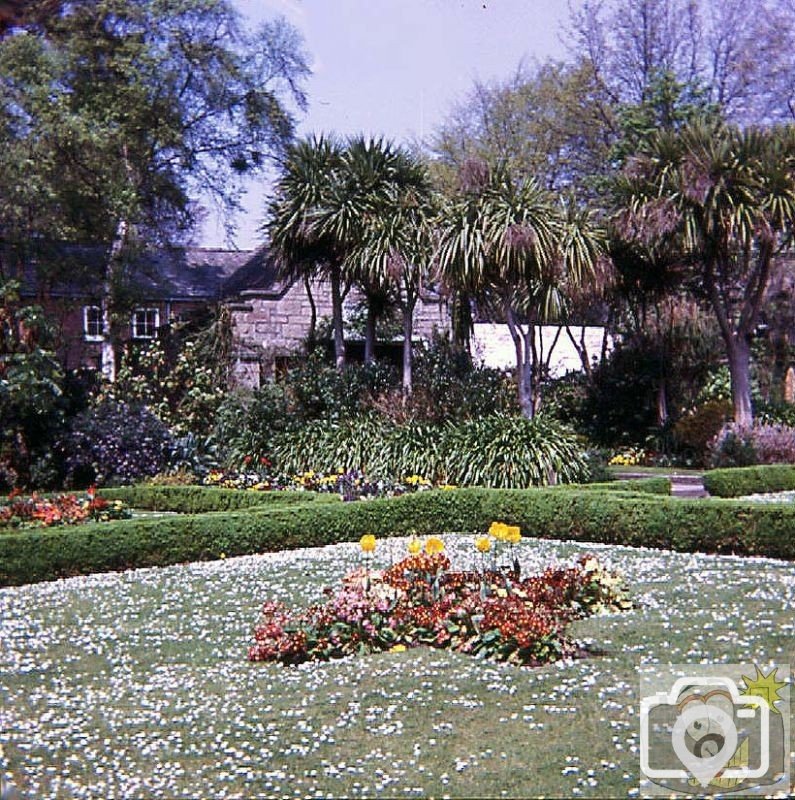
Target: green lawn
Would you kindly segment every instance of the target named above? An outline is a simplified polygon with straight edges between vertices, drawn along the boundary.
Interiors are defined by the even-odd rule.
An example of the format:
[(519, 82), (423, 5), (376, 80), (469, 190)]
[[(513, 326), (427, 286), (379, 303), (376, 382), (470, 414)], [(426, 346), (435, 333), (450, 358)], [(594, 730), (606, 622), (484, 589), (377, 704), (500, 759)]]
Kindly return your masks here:
[[(439, 796), (632, 796), (647, 793), (638, 780), (638, 663), (795, 662), (795, 567), (791, 563), (535, 541), (522, 544), (526, 571), (589, 549), (625, 573), (638, 607), (634, 612), (580, 621), (575, 632), (606, 652), (592, 658), (526, 670), (425, 649), (295, 668), (247, 663), (246, 650), (261, 601), (274, 596), (299, 605), (309, 603), (358, 563), (357, 547), (347, 545), (92, 577), (0, 590), (0, 740), (6, 756), (5, 772), (27, 798), (97, 797)], [(445, 537), (454, 563), (465, 567), (472, 558), (470, 538)], [(379, 543), (377, 558), (384, 566), (403, 553), (405, 539)]]

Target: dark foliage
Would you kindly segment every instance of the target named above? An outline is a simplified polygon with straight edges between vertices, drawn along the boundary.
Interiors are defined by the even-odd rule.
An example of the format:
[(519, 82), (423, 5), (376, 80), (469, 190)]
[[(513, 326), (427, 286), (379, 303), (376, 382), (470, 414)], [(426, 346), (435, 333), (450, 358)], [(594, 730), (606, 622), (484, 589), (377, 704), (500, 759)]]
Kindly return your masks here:
[(61, 439), (57, 448), (63, 456), (67, 481), (73, 486), (126, 484), (157, 474), (167, 466), (174, 443), (168, 429), (160, 420), (144, 407), (107, 400), (84, 411), (72, 419), (67, 432)]

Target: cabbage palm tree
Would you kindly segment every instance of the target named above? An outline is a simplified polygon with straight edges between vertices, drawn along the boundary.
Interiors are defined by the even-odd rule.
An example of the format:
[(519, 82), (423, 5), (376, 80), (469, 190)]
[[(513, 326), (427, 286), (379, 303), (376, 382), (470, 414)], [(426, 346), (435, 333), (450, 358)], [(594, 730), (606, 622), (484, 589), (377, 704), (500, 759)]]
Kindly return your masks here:
[(753, 421), (750, 375), (751, 343), (773, 274), (781, 268), (780, 254), (791, 247), (795, 221), (795, 131), (792, 127), (744, 130), (715, 123), (695, 123), (677, 133), (663, 132), (652, 138), (647, 152), (630, 162), (619, 185), (627, 200), (616, 216), (623, 233), (647, 244), (664, 239), (677, 241), (682, 264), (690, 269), (699, 290), (704, 292), (717, 320), (726, 350), (731, 379), (734, 421), (746, 425)]
[(349, 139), (342, 152), (339, 171), (321, 223), (321, 230), (346, 244), (346, 273), (362, 292), (366, 303), (367, 314), (365, 332), (365, 363), (372, 363), (375, 359), (376, 325), (378, 319), (391, 304), (394, 292), (387, 275), (373, 268), (363, 254), (370, 232), (389, 211), (394, 194), (393, 186), (399, 167), (399, 151), (390, 143), (380, 138), (375, 139), (359, 136)]
[(377, 212), (362, 230), (361, 246), (356, 253), (357, 272), (377, 285), (390, 288), (403, 317), (403, 349), (402, 382), (404, 394), (411, 394), (413, 365), (412, 352), (413, 316), (419, 297), (423, 276), (427, 273), (433, 253), (432, 221), (433, 217), (433, 198), (429, 176), (425, 166), (403, 149), (391, 150), (384, 196), (378, 199)]
[(484, 170), (480, 178), (444, 203), (439, 216), (439, 237), (435, 257), (440, 275), (448, 286), (476, 298), (507, 323), (515, 347), (518, 397), (523, 414), (530, 418), (538, 412), (541, 402), (541, 383), (546, 365), (536, 332), (537, 327), (558, 317), (565, 303), (564, 290), (566, 285), (580, 282), (589, 274), (593, 274), (601, 248), (600, 238), (588, 215), (571, 211), (571, 206), (560, 203), (533, 180), (516, 181), (504, 170)]
[(328, 209), (337, 192), (343, 152), (342, 146), (333, 138), (321, 136), (299, 141), (290, 146), (285, 162), (282, 175), (275, 187), (275, 198), (270, 207), (270, 219), (265, 227), (282, 276), (304, 279), (308, 292), (311, 279), (320, 276), (329, 280), (332, 298), (332, 322), (336, 365), (339, 370), (345, 364), (345, 348), (343, 326), (343, 299), (351, 285), (345, 272), (346, 242), (338, 230), (328, 223)]

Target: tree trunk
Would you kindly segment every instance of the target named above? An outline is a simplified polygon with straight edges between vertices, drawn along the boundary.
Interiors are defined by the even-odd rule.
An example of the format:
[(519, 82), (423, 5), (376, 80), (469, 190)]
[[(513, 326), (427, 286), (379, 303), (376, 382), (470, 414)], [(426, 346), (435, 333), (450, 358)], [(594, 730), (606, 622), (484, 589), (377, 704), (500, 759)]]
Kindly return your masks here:
[(310, 307), (310, 321), (309, 330), (307, 336), (307, 350), (310, 354), (315, 350), (317, 343), (317, 309), (311, 289), (311, 282), (308, 276), (304, 274), (303, 279), (305, 289)]
[(341, 279), (341, 271), (339, 266), (334, 266), (330, 272), (330, 278), (332, 298), (332, 318), (335, 359), (335, 363), (337, 370), (342, 370), (345, 365), (345, 347), (343, 325), (343, 313)]
[(736, 337), (728, 350), (728, 365), (730, 370), (732, 398), (735, 423), (742, 425), (751, 425), (753, 421), (753, 414), (751, 394), (750, 363), (750, 344), (745, 337)]
[[(510, 333), (514, 344), (516, 359), (516, 379), (519, 405), (522, 415), (529, 419), (534, 417), (534, 404), (531, 386), (532, 382), (530, 374), (530, 363), (528, 341), (517, 323), (509, 300), (505, 301), (505, 314)], [(531, 325), (530, 331), (534, 330)]]
[(102, 295), (100, 303), (102, 322), (101, 369), (103, 378), (110, 382), (115, 382), (117, 370), (113, 337), (112, 314), (112, 294), (115, 274), (126, 243), (129, 227), (127, 221), (123, 219), (118, 222), (116, 231), (105, 267), (102, 284)]
[(667, 383), (665, 376), (661, 374), (658, 384), (656, 402), (656, 411), (658, 427), (662, 428), (667, 424), (668, 418)]
[(366, 364), (371, 364), (375, 362), (376, 327), (377, 317), (376, 310), (372, 300), (368, 298), (367, 307), (367, 314), (365, 330), (365, 337), (364, 360)]
[(404, 338), (403, 347), (402, 370), (403, 374), (402, 379), (403, 392), (405, 396), (411, 395), (413, 388), (413, 368), (412, 345), (414, 303), (409, 301), (403, 305), (403, 334)]

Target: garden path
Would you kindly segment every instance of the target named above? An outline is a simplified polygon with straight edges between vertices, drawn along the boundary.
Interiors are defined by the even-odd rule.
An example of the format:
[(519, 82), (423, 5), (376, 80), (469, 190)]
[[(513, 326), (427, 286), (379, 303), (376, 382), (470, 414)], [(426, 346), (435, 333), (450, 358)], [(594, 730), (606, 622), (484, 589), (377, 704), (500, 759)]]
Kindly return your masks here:
[[(708, 496), (703, 484), (703, 474), (697, 473), (680, 474), (680, 473), (673, 472), (669, 474), (659, 473), (655, 473), (655, 477), (667, 477), (671, 482), (671, 492), (672, 496), (687, 498), (702, 498)], [(650, 477), (649, 473), (631, 472), (625, 472), (615, 473), (614, 477), (618, 480), (628, 480), (646, 478)]]

